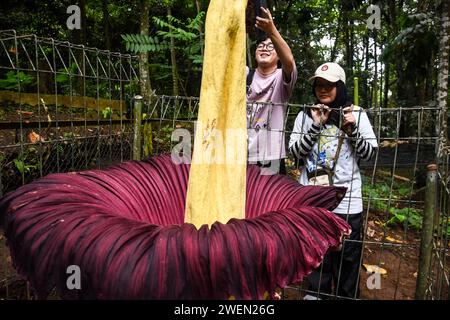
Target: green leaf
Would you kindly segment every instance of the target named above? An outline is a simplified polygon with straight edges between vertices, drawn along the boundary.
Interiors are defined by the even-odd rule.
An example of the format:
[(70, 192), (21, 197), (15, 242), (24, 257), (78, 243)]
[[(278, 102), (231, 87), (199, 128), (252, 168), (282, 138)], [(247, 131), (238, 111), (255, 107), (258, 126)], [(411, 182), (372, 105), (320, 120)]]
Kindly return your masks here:
[(25, 169), (25, 165), (23, 161), (16, 159), (13, 160), (16, 167), (22, 175), (23, 173), (24, 175)]

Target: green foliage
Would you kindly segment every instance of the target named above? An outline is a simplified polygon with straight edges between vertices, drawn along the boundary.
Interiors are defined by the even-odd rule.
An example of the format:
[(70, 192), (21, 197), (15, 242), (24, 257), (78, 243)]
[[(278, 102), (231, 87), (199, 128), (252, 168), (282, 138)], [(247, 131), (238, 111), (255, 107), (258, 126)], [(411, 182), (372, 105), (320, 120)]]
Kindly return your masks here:
[(56, 80), (56, 82), (60, 85), (68, 85), (70, 80), (69, 76), (77, 74), (77, 68), (78, 70), (76, 63), (72, 63), (68, 69), (62, 68), (57, 71)]
[(159, 150), (163, 150), (166, 152), (170, 152), (171, 148), (171, 138), (173, 130), (173, 127), (170, 125), (164, 125), (152, 134), (153, 138), (157, 145)]
[(386, 47), (382, 54), (382, 59), (386, 61), (388, 59), (400, 53), (406, 54), (406, 57), (411, 59), (416, 57), (417, 49), (424, 45), (431, 46), (436, 45), (436, 37), (434, 35), (433, 31), (435, 24), (433, 13), (418, 13), (407, 16), (403, 24), (403, 28), (399, 33)]
[(13, 160), (16, 167), (22, 175), (25, 171), (25, 165), (23, 161), (16, 159)]
[(103, 119), (110, 119), (113, 113), (113, 109), (111, 107), (108, 107), (104, 108), (101, 112)]
[[(161, 30), (157, 31), (157, 35), (159, 35), (165, 38), (172, 38), (183, 41), (190, 41), (195, 40), (198, 36), (192, 31), (199, 30), (197, 25), (193, 30), (192, 24), (184, 24), (179, 20), (174, 17), (169, 15), (166, 21), (157, 17), (153, 17), (153, 20), (158, 27), (162, 29), (168, 29), (168, 31)], [(179, 27), (173, 26), (175, 24), (181, 26)], [(181, 27), (182, 26), (186, 27), (186, 30)], [(198, 20), (193, 19), (196, 21)]]
[(78, 74), (78, 68), (76, 64), (77, 63), (73, 63), (67, 68), (69, 69), (63, 68), (59, 69), (56, 74), (55, 80), (57, 84), (58, 88), (58, 92), (68, 94), (70, 91), (71, 87), (74, 88), (77, 80), (74, 76)]
[(0, 89), (15, 90), (19, 91), (19, 87), (22, 90), (28, 86), (34, 83), (34, 77), (26, 74), (25, 73), (21, 71), (17, 72), (13, 71), (10, 71), (6, 73), (6, 78), (4, 79), (0, 79)]
[(64, 132), (63, 134), (63, 138), (66, 140), (70, 140), (75, 138), (75, 134), (72, 132)]
[(176, 40), (175, 50), (183, 52), (183, 56), (190, 60), (195, 64), (203, 64), (203, 58), (201, 54), (200, 29), (204, 22), (205, 16), (205, 12), (199, 12), (194, 19), (187, 18), (185, 22), (170, 15), (167, 16), (166, 20), (155, 16), (151, 19), (159, 29), (154, 36), (141, 35), (135, 34), (125, 34), (121, 35), (123, 40), (125, 41), (126, 49), (134, 53), (149, 52), (164, 52), (170, 49), (169, 40), (172, 39)]
[[(369, 210), (372, 210), (389, 213), (390, 218), (386, 221), (386, 225), (391, 225), (400, 224), (405, 227), (411, 227), (417, 230), (422, 230), (423, 212), (422, 208), (416, 208), (407, 203), (411, 193), (411, 183), (394, 181), (391, 191), (390, 183), (382, 182), (378, 182), (374, 184), (364, 183), (362, 190), (364, 199), (364, 203), (367, 207), (370, 198), (370, 206)], [(450, 226), (445, 221), (445, 219), (441, 219), (440, 223), (440, 227), (445, 228), (447, 234), (450, 235)], [(401, 202), (396, 200), (402, 200)]]
[(34, 170), (38, 169), (39, 166), (36, 164), (37, 165), (26, 164), (24, 161), (17, 159), (12, 160), (14, 161), (15, 166), (21, 174), (24, 174), (32, 172), (32, 170)]
[(393, 224), (400, 223), (406, 226), (407, 225), (412, 227), (418, 230), (420, 230), (422, 226), (422, 210), (407, 207), (405, 208), (401, 208), (391, 207), (388, 211), (392, 216), (387, 222), (388, 225)]
[[(438, 7), (439, 1), (357, 1), (342, 0), (338, 1), (324, 0), (269, 1), (276, 26), (290, 46), (295, 57), (299, 74), (291, 103), (312, 103), (310, 83), (299, 80), (309, 78), (319, 64), (330, 59), (343, 65), (348, 73), (348, 87), (352, 86), (353, 75), (360, 75), (361, 95), (361, 105), (367, 107), (374, 99), (373, 88), (388, 79), (388, 91), (393, 92), (387, 105), (398, 104), (397, 96), (404, 92), (402, 99), (417, 103), (418, 89), (429, 86), (422, 95), (428, 99), (436, 93), (437, 72), (425, 72), (436, 68), (437, 46), (440, 24), (436, 22), (440, 14)], [(38, 8), (33, 1), (2, 0), (4, 7), (10, 9), (0, 14), (0, 29), (15, 29), (19, 35), (34, 34), (62, 41), (81, 42), (86, 46), (121, 52), (125, 47), (131, 52), (152, 52), (150, 69), (153, 88), (159, 94), (163, 94), (171, 84), (164, 65), (170, 65), (167, 42), (171, 39), (175, 40), (180, 77), (185, 79), (188, 93), (199, 93), (200, 77), (198, 73), (202, 60), (198, 26), (203, 26), (205, 13), (197, 14), (197, 3), (201, 10), (206, 10), (209, 1), (150, 0), (142, 1), (108, 1), (104, 11), (103, 1), (83, 0), (86, 26), (81, 27), (89, 31), (82, 36), (75, 30), (68, 30), (66, 23), (67, 15), (63, 14), (67, 7), (67, 2), (41, 1)], [(369, 16), (365, 9), (371, 3), (380, 5), (382, 19), (381, 29), (374, 31), (367, 28), (366, 20)], [(144, 2), (151, 5), (151, 33), (148, 37), (137, 35)], [(57, 76), (58, 89), (68, 84), (68, 76)], [(392, 68), (380, 67), (379, 53), (383, 49), (384, 63), (390, 63)], [(42, 46), (51, 62), (50, 46)], [(172, 16), (166, 17), (167, 6), (171, 7)], [(250, 36), (253, 41), (256, 37), (253, 27)], [(11, 43), (4, 42), (8, 49), (15, 46)], [(53, 87), (49, 78), (46, 88)], [(389, 69), (389, 75), (385, 78), (384, 71)], [(375, 66), (378, 66), (377, 75), (375, 80)], [(105, 25), (109, 26), (107, 34)], [(405, 85), (406, 80), (411, 86)], [(366, 43), (371, 46), (366, 49)], [(377, 96), (381, 97), (379, 90)]]
[[(399, 182), (395, 181), (391, 189), (390, 184), (383, 182), (379, 182), (372, 185), (367, 183), (363, 185), (363, 196), (370, 199), (370, 209), (387, 212), (389, 213), (391, 217), (387, 222), (388, 226), (390, 224), (401, 223), (405, 226), (411, 226), (417, 229), (421, 229), (422, 219), (422, 210), (417, 208), (413, 208), (406, 202), (405, 204), (404, 200), (408, 200), (411, 192), (411, 185), (405, 182)], [(398, 202), (395, 200), (403, 200), (402, 202)], [(368, 199), (364, 201), (368, 204)]]
[[(394, 66), (396, 71), (391, 77), (394, 90), (392, 90), (394, 94), (391, 99), (392, 105), (423, 105), (433, 100), (432, 80), (428, 79), (433, 75), (429, 72), (435, 67), (435, 59), (438, 50), (439, 24), (436, 18), (436, 12), (431, 11), (423, 12), (416, 10), (408, 12), (398, 12), (399, 16), (395, 23), (397, 28), (396, 33), (389, 37), (385, 42), (385, 48), (382, 53), (381, 60)], [(403, 119), (403, 126), (409, 127), (408, 124), (414, 122), (410, 119)]]
[(164, 41), (160, 41), (156, 36), (154, 37), (145, 35), (133, 34), (125, 34), (121, 36), (125, 42), (126, 50), (131, 51), (134, 53), (149, 52), (158, 52), (167, 50), (169, 48), (168, 43)]

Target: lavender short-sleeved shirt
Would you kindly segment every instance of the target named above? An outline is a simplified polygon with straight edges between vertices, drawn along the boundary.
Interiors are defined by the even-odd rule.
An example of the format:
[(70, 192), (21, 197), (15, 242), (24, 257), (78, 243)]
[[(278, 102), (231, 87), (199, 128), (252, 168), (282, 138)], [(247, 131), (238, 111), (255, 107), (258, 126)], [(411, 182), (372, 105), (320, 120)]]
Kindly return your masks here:
[[(248, 135), (248, 161), (254, 162), (265, 160), (274, 160), (286, 157), (284, 132), (284, 127), (286, 112), (286, 108), (285, 103), (289, 100), (295, 84), (297, 80), (297, 70), (295, 64), (290, 77), (290, 82), (286, 82), (283, 76), (282, 69), (278, 69), (272, 74), (265, 76), (259, 73), (256, 68), (252, 82), (247, 93), (247, 113)], [(268, 102), (266, 103), (257, 103), (259, 102)], [(247, 75), (249, 70), (247, 67)]]

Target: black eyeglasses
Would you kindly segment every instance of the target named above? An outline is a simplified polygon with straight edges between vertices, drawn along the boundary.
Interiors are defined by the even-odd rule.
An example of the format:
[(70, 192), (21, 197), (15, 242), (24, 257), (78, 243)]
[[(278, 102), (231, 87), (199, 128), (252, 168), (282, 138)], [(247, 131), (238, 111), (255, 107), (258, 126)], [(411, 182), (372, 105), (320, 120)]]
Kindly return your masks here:
[(260, 43), (256, 48), (256, 50), (260, 51), (264, 50), (264, 48), (268, 51), (273, 51), (274, 49), (274, 47), (273, 43), (263, 44), (265, 43)]
[(336, 87), (337, 84), (336, 83), (328, 82), (327, 83), (323, 83), (319, 84), (317, 83), (315, 84), (315, 88), (320, 90), (321, 89), (325, 89), (327, 91), (331, 90), (335, 87)]

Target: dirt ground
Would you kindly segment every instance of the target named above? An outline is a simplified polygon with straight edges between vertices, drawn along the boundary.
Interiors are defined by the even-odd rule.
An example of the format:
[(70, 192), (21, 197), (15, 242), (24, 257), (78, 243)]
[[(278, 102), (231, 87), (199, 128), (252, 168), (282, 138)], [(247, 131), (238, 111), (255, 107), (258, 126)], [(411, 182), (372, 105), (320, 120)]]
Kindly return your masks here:
[[(407, 234), (400, 226), (392, 225), (386, 228), (381, 221), (385, 220), (382, 214), (374, 212), (369, 214), (366, 236), (364, 244), (363, 259), (360, 271), (360, 299), (373, 300), (410, 300), (414, 299), (416, 285), (419, 260), (420, 242), (420, 233), (415, 230), (408, 230)], [(304, 283), (299, 285), (290, 287), (284, 290), (283, 299), (294, 300), (303, 299), (306, 293), (303, 290)], [(368, 271), (372, 267), (378, 267), (385, 270), (378, 269), (382, 273), (379, 283), (379, 286), (377, 286), (372, 273)]]
[[(379, 221), (380, 220), (369, 220), (365, 239), (369, 242), (378, 242), (378, 243), (366, 243), (364, 247), (363, 258), (363, 264), (360, 275), (360, 286), (361, 294), (360, 298), (364, 299), (403, 300), (407, 300), (414, 299), (416, 284), (419, 259), (420, 235), (417, 231), (409, 230), (406, 235), (403, 229), (398, 226), (391, 226), (386, 230)], [(370, 280), (368, 286), (368, 279), (371, 275), (364, 265), (373, 265), (378, 266), (386, 270), (386, 274), (381, 275), (380, 284), (379, 288), (370, 289)], [(383, 245), (379, 242), (384, 242), (389, 243), (389, 245)]]
[(29, 290), (27, 287), (27, 283), (18, 276), (11, 264), (11, 259), (9, 255), (9, 251), (6, 246), (5, 239), (3, 235), (3, 229), (0, 228), (0, 300), (7, 299), (17, 299), (22, 300), (31, 298), (30, 295)]

